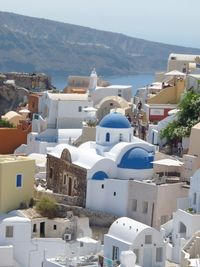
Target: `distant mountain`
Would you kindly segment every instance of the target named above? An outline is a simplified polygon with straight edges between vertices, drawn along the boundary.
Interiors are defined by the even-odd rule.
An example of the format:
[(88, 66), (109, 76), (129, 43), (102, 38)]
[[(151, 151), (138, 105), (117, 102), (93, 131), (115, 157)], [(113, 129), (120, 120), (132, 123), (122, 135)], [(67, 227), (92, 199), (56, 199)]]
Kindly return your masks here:
[(190, 48), (183, 47), (158, 43), (130, 37), (122, 34), (96, 30), (89, 28), (42, 19), (35, 18), (4, 12), (0, 12), (0, 72), (11, 71), (44, 72), (49, 74), (60, 75), (66, 74), (67, 75), (88, 75), (93, 67), (96, 67), (98, 74), (103, 75), (123, 75), (139, 73), (146, 73), (166, 69), (167, 58), (171, 52), (178, 53), (200, 54), (200, 49)]

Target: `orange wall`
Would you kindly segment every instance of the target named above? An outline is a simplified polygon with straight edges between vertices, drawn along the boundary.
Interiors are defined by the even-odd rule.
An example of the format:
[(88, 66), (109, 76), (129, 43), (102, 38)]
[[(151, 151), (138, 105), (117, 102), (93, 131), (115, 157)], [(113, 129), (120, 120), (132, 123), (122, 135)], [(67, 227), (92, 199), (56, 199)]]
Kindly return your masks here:
[(15, 149), (21, 145), (22, 144), (26, 144), (27, 142), (27, 135), (31, 130), (31, 125), (29, 125), (29, 127), (25, 130), (23, 130), (19, 128), (0, 128), (0, 154), (13, 154)]

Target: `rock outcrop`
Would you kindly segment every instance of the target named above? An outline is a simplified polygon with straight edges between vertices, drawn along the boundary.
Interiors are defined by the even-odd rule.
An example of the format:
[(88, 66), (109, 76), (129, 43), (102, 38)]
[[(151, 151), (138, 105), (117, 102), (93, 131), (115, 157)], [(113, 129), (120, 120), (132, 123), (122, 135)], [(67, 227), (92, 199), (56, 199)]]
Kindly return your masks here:
[(20, 104), (24, 104), (25, 105), (28, 99), (28, 96), (30, 92), (40, 92), (52, 89), (51, 86), (50, 78), (46, 75), (41, 73), (37, 74), (32, 73), (32, 74), (27, 73), (9, 72), (11, 73), (6, 73), (0, 74), (0, 115), (4, 114), (9, 111), (12, 110), (16, 110), (17, 108)]

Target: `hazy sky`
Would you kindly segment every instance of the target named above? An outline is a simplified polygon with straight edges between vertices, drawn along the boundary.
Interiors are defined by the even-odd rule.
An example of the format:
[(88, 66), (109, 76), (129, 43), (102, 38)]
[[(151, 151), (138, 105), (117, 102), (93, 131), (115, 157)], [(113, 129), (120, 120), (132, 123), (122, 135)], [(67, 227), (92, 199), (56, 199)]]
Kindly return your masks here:
[(200, 48), (200, 35), (199, 31), (200, 19), (200, 0), (56, 0), (0, 0), (0, 10), (31, 16), (50, 19), (99, 29), (123, 33), (128, 35), (149, 40), (180, 45), (196, 47)]

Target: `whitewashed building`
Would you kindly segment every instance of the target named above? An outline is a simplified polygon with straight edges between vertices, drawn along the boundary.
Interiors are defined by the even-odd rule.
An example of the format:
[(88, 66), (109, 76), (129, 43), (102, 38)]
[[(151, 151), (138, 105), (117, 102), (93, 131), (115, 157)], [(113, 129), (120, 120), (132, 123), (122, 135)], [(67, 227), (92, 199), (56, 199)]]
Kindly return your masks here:
[(115, 263), (120, 260), (120, 255), (122, 251), (126, 251), (130, 250), (134, 252), (136, 256), (136, 264), (140, 266), (147, 267), (165, 267), (165, 243), (160, 232), (146, 225), (139, 222), (126, 217), (121, 217), (114, 222), (109, 229), (108, 233), (104, 237), (104, 263), (106, 267), (108, 262), (113, 261), (111, 262)]
[[(28, 218), (24, 217), (18, 211), (14, 211), (8, 214), (1, 214), (0, 219), (0, 267), (31, 267), (42, 266), (42, 263), (45, 257), (50, 258), (54, 258), (59, 255), (65, 257), (73, 252), (76, 256), (80, 251), (80, 242), (75, 240), (68, 239), (69, 234), (63, 238), (57, 238), (52, 234), (49, 235), (49, 238), (38, 238), (35, 234), (34, 229), (36, 229), (34, 225), (37, 223), (39, 226), (39, 231), (41, 231), (40, 219), (38, 217), (37, 222)], [(91, 229), (90, 231), (87, 219), (87, 222), (77, 218), (76, 222), (74, 222), (74, 227), (77, 222), (77, 229), (76, 238), (82, 238), (86, 234), (91, 235)], [(56, 233), (55, 225), (60, 226), (54, 219), (51, 224), (50, 219), (46, 226), (52, 229), (47, 229), (48, 233), (55, 231)], [(88, 251), (82, 249), (83, 254)], [(93, 247), (92, 249), (97, 249), (98, 241), (95, 248)], [(60, 231), (58, 228), (57, 237)], [(87, 249), (90, 251), (91, 248)]]
[(200, 168), (194, 174), (191, 179), (191, 183), (189, 193), (189, 197), (178, 200), (178, 210), (174, 214), (172, 220), (161, 226), (161, 230), (164, 237), (168, 239), (169, 243), (167, 245), (167, 258), (175, 262), (180, 263), (181, 257), (181, 250), (184, 244), (192, 237), (194, 233), (200, 230)]

